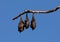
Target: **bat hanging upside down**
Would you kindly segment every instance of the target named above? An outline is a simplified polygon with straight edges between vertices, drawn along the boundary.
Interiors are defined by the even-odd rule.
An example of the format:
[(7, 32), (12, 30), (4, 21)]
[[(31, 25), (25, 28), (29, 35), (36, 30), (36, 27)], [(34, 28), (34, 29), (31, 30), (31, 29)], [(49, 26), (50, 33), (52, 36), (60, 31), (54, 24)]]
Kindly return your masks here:
[[(57, 7), (51, 10), (46, 11), (36, 10), (26, 10), (21, 13), (17, 16), (12, 19), (13, 20), (18, 19), (16, 18), (20, 17), (20, 20), (18, 26), (18, 30), (19, 32), (23, 32), (25, 27), (27, 29), (28, 29), (30, 25), (31, 29), (32, 28), (33, 31), (36, 27), (36, 21), (34, 17), (34, 14), (37, 13), (45, 13), (43, 14), (54, 12), (58, 10), (59, 8), (60, 10), (60, 6)], [(28, 18), (28, 13), (33, 13), (31, 23), (31, 25)], [(26, 18), (25, 21), (23, 21), (22, 16), (22, 15), (26, 14)]]

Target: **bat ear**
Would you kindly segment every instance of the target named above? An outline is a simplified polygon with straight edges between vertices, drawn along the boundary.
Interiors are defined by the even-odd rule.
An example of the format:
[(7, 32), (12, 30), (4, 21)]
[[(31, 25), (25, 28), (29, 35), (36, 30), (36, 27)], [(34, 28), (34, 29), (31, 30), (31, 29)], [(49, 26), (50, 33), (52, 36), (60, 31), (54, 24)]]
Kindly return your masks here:
[(23, 32), (24, 30), (24, 23), (22, 19), (22, 17), (20, 17), (20, 21), (18, 25), (18, 30), (19, 32)]
[(32, 28), (33, 31), (36, 27), (36, 22), (34, 16), (34, 14), (33, 14), (30, 27)]
[(26, 18), (24, 26), (26, 27), (27, 30), (29, 26), (29, 24), (28, 13), (27, 15), (26, 13)]

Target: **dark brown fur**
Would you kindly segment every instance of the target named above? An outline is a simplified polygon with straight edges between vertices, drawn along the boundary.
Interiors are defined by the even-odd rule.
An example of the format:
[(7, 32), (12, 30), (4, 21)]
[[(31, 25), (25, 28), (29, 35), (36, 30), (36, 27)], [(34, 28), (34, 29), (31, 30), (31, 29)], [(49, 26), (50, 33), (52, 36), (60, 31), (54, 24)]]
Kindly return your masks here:
[(36, 27), (36, 22), (34, 16), (32, 16), (31, 25), (30, 26), (32, 29), (33, 31)]
[(27, 14), (26, 15), (25, 26), (26, 30), (29, 26), (29, 20)]
[(24, 30), (24, 22), (22, 20), (18, 25), (18, 30), (19, 32), (23, 32)]

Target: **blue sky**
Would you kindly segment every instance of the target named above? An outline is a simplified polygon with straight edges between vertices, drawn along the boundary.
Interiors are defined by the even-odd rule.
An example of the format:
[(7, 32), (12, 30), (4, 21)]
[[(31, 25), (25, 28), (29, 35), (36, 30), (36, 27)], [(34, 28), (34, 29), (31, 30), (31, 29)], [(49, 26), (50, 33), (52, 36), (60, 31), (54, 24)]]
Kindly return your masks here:
[[(45, 14), (39, 14), (41, 15), (37, 14), (37, 16), (35, 13), (35, 17), (37, 25), (36, 29), (35, 29), (33, 32), (29, 26), (29, 29), (26, 30), (25, 28), (24, 32), (20, 33), (17, 31), (19, 29), (17, 27), (19, 22), (19, 18), (13, 21), (12, 18), (13, 18), (19, 14), (19, 13), (23, 12), (23, 11), (28, 9), (33, 10), (49, 10), (54, 8), (60, 5), (60, 0), (0, 0), (0, 42), (60, 42), (60, 10), (58, 10), (55, 12), (47, 14), (43, 15)], [(32, 14), (30, 15), (29, 16), (29, 20), (31, 21)], [(22, 16), (24, 21), (25, 18), (25, 15)]]

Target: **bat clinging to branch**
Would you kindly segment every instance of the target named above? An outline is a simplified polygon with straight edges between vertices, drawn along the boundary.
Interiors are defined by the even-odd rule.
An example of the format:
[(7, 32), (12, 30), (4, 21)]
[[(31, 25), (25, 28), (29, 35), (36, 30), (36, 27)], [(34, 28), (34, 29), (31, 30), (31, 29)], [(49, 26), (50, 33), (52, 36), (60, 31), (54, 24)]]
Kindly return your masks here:
[[(45, 14), (57, 11), (59, 8), (60, 10), (60, 6), (59, 6), (55, 8), (47, 11), (35, 10), (26, 10), (21, 13), (17, 16), (12, 19), (13, 20), (18, 19), (16, 18), (20, 17), (20, 21), (18, 25), (18, 31), (23, 32), (24, 31), (24, 27), (27, 29), (29, 26), (29, 24), (33, 31), (36, 27), (36, 21), (34, 17), (34, 14), (37, 13), (42, 13), (40, 14), (44, 13)], [(31, 23), (30, 25), (29, 20), (27, 14), (29, 13), (33, 13)], [(26, 14), (26, 19), (24, 24), (24, 21), (23, 21), (21, 16), (23, 15)]]

